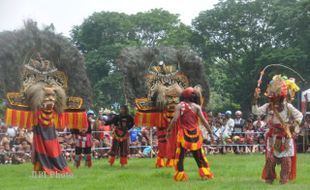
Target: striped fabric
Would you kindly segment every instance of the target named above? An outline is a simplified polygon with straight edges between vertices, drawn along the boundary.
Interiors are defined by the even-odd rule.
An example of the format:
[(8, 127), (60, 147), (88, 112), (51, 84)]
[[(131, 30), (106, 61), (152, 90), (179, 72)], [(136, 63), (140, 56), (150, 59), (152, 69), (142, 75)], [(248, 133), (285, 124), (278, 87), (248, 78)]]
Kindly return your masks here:
[[(64, 128), (66, 127), (71, 129), (75, 128), (77, 129), (82, 128), (86, 128), (88, 127), (87, 116), (85, 112), (81, 111), (79, 112), (65, 112), (61, 114), (58, 114), (54, 113), (53, 118), (54, 124), (56, 128)], [(18, 110), (7, 108), (5, 122), (7, 126), (17, 126), (21, 128), (30, 128), (33, 126), (38, 124), (38, 119), (36, 116), (37, 114), (33, 112), (24, 110)]]
[(33, 145), (34, 153), (33, 157), (34, 167), (34, 171), (39, 172), (44, 171), (47, 175), (66, 174), (70, 174), (71, 172), (70, 168), (69, 168), (65, 159), (62, 153), (60, 145), (57, 138), (56, 131), (54, 126), (48, 126), (34, 125), (33, 128), (34, 135), (33, 138)]
[(198, 127), (198, 129), (191, 131), (190, 131), (186, 129), (179, 129), (177, 137), (177, 142), (180, 143), (181, 146), (188, 150), (194, 151), (202, 148), (203, 142), (202, 134), (200, 129)]
[(156, 126), (157, 127), (161, 127), (163, 124), (163, 120), (162, 113), (158, 112), (141, 112), (137, 111), (135, 115), (134, 122), (135, 122), (135, 126), (139, 127), (143, 126), (148, 127), (152, 127)]
[(42, 111), (34, 112), (23, 110), (17, 110), (8, 108), (6, 111), (6, 116), (5, 121), (7, 126), (17, 126), (21, 128), (32, 128), (34, 133), (33, 138), (33, 153), (32, 158), (35, 172), (44, 172), (48, 175), (66, 174), (70, 174), (71, 172), (63, 155), (61, 149), (60, 145), (57, 138), (56, 132), (56, 128), (88, 128), (87, 116), (85, 112), (66, 112), (62, 114), (58, 114), (54, 112), (44, 112)]

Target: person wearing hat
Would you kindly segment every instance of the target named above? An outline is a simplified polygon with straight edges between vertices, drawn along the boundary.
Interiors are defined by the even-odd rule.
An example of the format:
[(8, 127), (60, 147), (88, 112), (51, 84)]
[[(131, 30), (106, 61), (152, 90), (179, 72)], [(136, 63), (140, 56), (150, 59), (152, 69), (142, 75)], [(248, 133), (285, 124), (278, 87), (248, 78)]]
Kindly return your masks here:
[[(242, 117), (242, 112), (239, 110), (238, 109), (235, 113), (234, 125), (232, 133), (233, 136), (238, 136), (240, 140), (238, 144), (243, 142), (244, 138), (244, 131), (245, 121)], [(238, 154), (241, 152), (244, 147), (240, 147), (239, 145), (233, 147), (235, 153)]]
[(211, 129), (207, 121), (203, 115), (202, 109), (199, 102), (200, 100), (199, 93), (191, 87), (185, 89), (182, 93), (180, 99), (180, 103), (176, 107), (175, 114), (168, 128), (168, 132), (174, 127), (178, 127), (177, 139), (176, 162), (174, 180), (179, 181), (184, 181), (188, 180), (188, 177), (184, 170), (184, 160), (185, 154), (187, 150), (191, 151), (199, 169), (199, 174), (202, 179), (209, 179), (213, 178), (213, 174), (210, 169), (208, 161), (204, 154), (202, 146), (203, 142), (202, 132), (199, 128), (199, 119), (207, 129), (211, 137), (211, 142), (213, 139)]
[(75, 156), (74, 161), (75, 161), (74, 165), (78, 168), (80, 167), (80, 163), (83, 157), (82, 154), (84, 155), (85, 165), (90, 168), (92, 165), (91, 153), (92, 141), (92, 134), (91, 134), (93, 126), (95, 122), (95, 114), (93, 110), (88, 110), (87, 112), (88, 124), (88, 128), (74, 129), (72, 129), (72, 133), (73, 133), (75, 141)]
[(128, 132), (134, 125), (134, 120), (132, 116), (129, 113), (127, 105), (122, 105), (120, 108), (120, 113), (119, 115), (115, 115), (112, 119), (105, 122), (104, 121), (104, 125), (113, 125), (113, 133), (112, 146), (109, 153), (109, 163), (111, 166), (113, 165), (115, 160), (115, 156), (120, 155), (120, 162), (121, 166), (123, 166), (127, 165), (128, 161), (129, 147), (129, 141), (128, 143), (129, 137), (129, 132)]
[(281, 164), (280, 179), (280, 183), (284, 184), (296, 178), (296, 150), (294, 138), (299, 131), (299, 124), (301, 123), (303, 116), (301, 112), (295, 108), (292, 104), (287, 102), (293, 99), (293, 97), (288, 97), (288, 93), (297, 88), (291, 89), (290, 86), (297, 86), (295, 85), (287, 85), (286, 79), (279, 75), (275, 75), (268, 86), (265, 94), (270, 101), (259, 107), (258, 108), (257, 101), (259, 94), (259, 90), (256, 90), (252, 107), (253, 114), (261, 116), (266, 114), (266, 118), (268, 130), (265, 135), (266, 151), (266, 162), (262, 173), (262, 177), (266, 183), (273, 183), (276, 177), (275, 168), (277, 164)]
[(239, 110), (238, 110), (235, 112), (234, 127), (233, 131), (234, 135), (242, 136), (242, 132), (245, 124), (245, 120), (242, 117), (242, 112)]
[(226, 119), (225, 126), (226, 132), (229, 137), (230, 135), (231, 137), (232, 133), (234, 127), (234, 123), (235, 125), (234, 121), (231, 116), (232, 116), (232, 112), (229, 110), (228, 109), (225, 113), (225, 121)]

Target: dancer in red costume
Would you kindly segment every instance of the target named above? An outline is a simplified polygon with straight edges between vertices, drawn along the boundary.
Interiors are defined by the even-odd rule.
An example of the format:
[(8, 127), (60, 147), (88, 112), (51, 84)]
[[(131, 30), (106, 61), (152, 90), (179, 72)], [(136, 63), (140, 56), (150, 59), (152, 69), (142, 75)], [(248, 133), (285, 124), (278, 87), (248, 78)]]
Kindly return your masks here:
[(200, 100), (197, 92), (191, 87), (184, 89), (181, 95), (180, 100), (181, 102), (177, 105), (174, 117), (171, 122), (168, 128), (169, 132), (173, 127), (177, 127), (178, 131), (177, 135), (177, 139), (176, 162), (174, 180), (179, 181), (184, 181), (188, 180), (188, 177), (184, 170), (184, 160), (186, 151), (191, 151), (199, 169), (199, 174), (202, 179), (213, 179), (213, 174), (210, 169), (208, 161), (204, 154), (202, 146), (203, 142), (203, 139), (201, 131), (199, 128), (199, 118), (203, 124), (206, 128), (211, 136), (213, 142), (213, 138), (210, 127), (203, 114), (201, 107), (198, 105)]
[(91, 149), (93, 144), (92, 141), (92, 134), (91, 134), (93, 126), (95, 122), (94, 118), (93, 118), (95, 115), (94, 111), (90, 110), (87, 112), (88, 122), (88, 128), (77, 129), (73, 129), (72, 132), (73, 135), (76, 143), (75, 148), (75, 165), (77, 169), (78, 167), (79, 169), (82, 158), (82, 154), (84, 155), (85, 165), (90, 168), (92, 166)]

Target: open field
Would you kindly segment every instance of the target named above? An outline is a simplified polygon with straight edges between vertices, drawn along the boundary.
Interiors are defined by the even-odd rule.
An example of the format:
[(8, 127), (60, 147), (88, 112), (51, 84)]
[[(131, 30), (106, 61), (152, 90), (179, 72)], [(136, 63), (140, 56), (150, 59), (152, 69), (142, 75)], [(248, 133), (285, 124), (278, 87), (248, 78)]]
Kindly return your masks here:
[(198, 176), (197, 168), (193, 158), (186, 158), (185, 163), (185, 169), (190, 178), (188, 182), (173, 182), (172, 177), (174, 172), (172, 168), (154, 169), (154, 159), (129, 159), (129, 165), (125, 168), (121, 168), (117, 161), (114, 167), (110, 167), (107, 162), (107, 159), (103, 159), (94, 161), (93, 168), (89, 169), (83, 166), (79, 169), (74, 169), (71, 162), (70, 165), (73, 170), (73, 176), (57, 177), (44, 177), (32, 176), (32, 164), (14, 165), (0, 165), (0, 190), (21, 190), (25, 189), (38, 190), (44, 190), (48, 189), (55, 190), (73, 190), (88, 189), (86, 190), (98, 189), (102, 190), (109, 189), (119, 189), (123, 190), (140, 189), (152, 190), (169, 189), (185, 190), (206, 189), (237, 189), (260, 189), (303, 190), (310, 189), (310, 154), (298, 154), (298, 163), (297, 180), (286, 185), (281, 185), (277, 182), (272, 185), (265, 184), (260, 179), (260, 175), (264, 160), (264, 155), (218, 155), (208, 156), (211, 168), (215, 175), (215, 179), (208, 181), (202, 181)]

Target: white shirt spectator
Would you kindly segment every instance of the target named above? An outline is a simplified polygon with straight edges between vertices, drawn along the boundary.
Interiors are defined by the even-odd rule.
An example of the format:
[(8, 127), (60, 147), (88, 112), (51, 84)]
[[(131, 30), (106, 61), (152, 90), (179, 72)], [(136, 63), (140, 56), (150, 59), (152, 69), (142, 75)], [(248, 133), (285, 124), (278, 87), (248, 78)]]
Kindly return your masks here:
[(231, 118), (229, 118), (226, 123), (225, 126), (225, 131), (228, 136), (231, 136), (233, 129), (235, 124), (233, 119)]
[(10, 127), (8, 128), (7, 129), (7, 134), (10, 138), (14, 138), (17, 134), (17, 127)]

